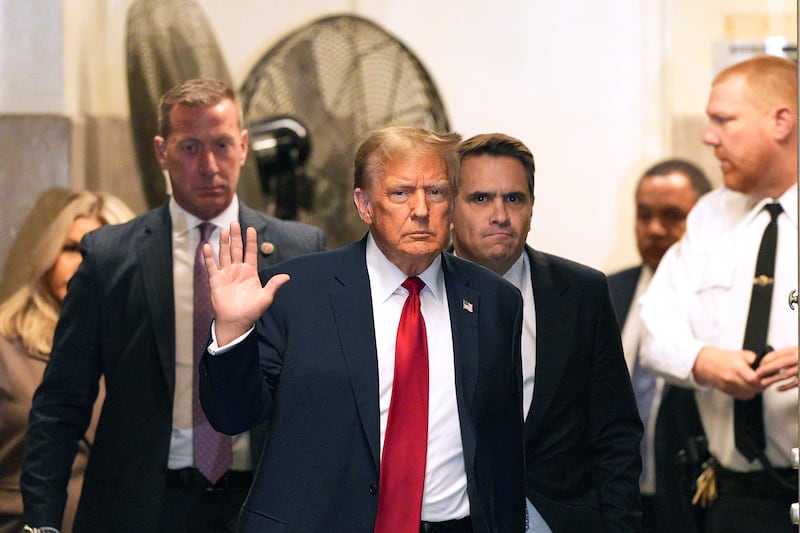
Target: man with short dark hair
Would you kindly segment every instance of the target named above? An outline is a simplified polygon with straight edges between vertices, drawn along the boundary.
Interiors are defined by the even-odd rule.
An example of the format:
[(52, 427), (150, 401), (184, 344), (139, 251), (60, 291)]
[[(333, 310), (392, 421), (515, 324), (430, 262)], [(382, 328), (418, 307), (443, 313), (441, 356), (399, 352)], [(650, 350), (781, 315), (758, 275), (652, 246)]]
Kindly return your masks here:
[(530, 531), (639, 531), (640, 510), (637, 480), (640, 472), (639, 443), (642, 431), (622, 351), (619, 333), (603, 273), (526, 246), (534, 200), (534, 159), (529, 149), (519, 140), (503, 134), (483, 134), (464, 141), (459, 148), (461, 161), (452, 232), (455, 254), (492, 269), (517, 287), (523, 296), (522, 365), (527, 497)]
[[(676, 387), (665, 389), (663, 380), (641, 366), (638, 354), (642, 333), (637, 301), (645, 291), (662, 257), (669, 247), (680, 239), (685, 230), (686, 216), (700, 197), (712, 188), (703, 172), (691, 162), (679, 159), (669, 159), (655, 164), (644, 172), (637, 185), (635, 195), (636, 214), (635, 225), (636, 243), (643, 264), (609, 275), (608, 280), (610, 293), (622, 332), (623, 347), (639, 410), (646, 431), (641, 445), (643, 468), (639, 483), (643, 508), (643, 528), (646, 532), (690, 530), (693, 518), (688, 496), (680, 481), (680, 475), (691, 475), (693, 471), (676, 472), (676, 451), (687, 447), (687, 439), (703, 435), (692, 393)], [(667, 434), (659, 434), (660, 443), (656, 444), (656, 423), (662, 426), (671, 420)], [(664, 417), (658, 417), (663, 399), (666, 411)]]

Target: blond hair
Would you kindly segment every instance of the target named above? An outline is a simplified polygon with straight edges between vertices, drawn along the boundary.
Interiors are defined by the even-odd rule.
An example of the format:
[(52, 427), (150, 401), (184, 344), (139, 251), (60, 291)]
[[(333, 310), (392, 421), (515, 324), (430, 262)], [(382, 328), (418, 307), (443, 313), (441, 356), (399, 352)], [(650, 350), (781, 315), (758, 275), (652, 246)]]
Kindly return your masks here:
[(52, 341), (61, 306), (60, 302), (53, 294), (48, 281), (48, 275), (61, 252), (73, 222), (82, 217), (98, 219), (101, 224), (118, 224), (133, 218), (133, 213), (122, 200), (108, 193), (83, 191), (73, 194), (55, 218), (42, 233), (31, 255), (34, 264), (28, 282), (19, 289), (0, 306), (0, 334), (11, 340), (20, 340), (24, 348), (30, 353), (49, 355), (52, 348)]
[(769, 55), (760, 55), (733, 65), (720, 72), (713, 81), (712, 86), (739, 76), (744, 80), (754, 97), (752, 100), (755, 105), (766, 107), (777, 105), (786, 106), (793, 110), (797, 107), (797, 93), (798, 77), (797, 64), (788, 59)]
[(446, 164), (448, 177), (451, 187), (455, 188), (455, 182), (459, 167), (458, 144), (462, 137), (456, 133), (440, 133), (416, 127), (389, 127), (371, 132), (358, 149), (355, 157), (354, 180), (354, 188), (366, 189), (370, 183), (374, 183), (382, 178), (387, 166), (398, 160), (426, 156), (440, 156)]

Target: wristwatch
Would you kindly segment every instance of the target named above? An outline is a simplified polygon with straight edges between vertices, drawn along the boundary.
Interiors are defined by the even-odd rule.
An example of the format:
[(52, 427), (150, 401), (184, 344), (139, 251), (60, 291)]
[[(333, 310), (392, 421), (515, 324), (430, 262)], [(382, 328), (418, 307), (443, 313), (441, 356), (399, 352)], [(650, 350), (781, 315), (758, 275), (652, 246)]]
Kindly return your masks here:
[(42, 527), (32, 527), (26, 524), (23, 528), (23, 533), (61, 533), (57, 528), (48, 526)]

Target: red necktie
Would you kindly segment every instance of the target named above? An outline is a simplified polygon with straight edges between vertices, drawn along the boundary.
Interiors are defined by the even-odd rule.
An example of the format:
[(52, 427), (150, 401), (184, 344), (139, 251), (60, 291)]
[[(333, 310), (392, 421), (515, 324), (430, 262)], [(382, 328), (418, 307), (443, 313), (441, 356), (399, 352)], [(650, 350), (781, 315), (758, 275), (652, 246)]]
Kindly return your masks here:
[(424, 483), (427, 445), (429, 379), (428, 374), (428, 355), (425, 324), (420, 309), (419, 294), (426, 284), (417, 277), (409, 277), (402, 285), (409, 293), (403, 308), (397, 332), (394, 377), (382, 458), (380, 466), (380, 484), (375, 533), (418, 533), (420, 529), (422, 499)]
[(229, 470), (232, 464), (231, 438), (214, 430), (210, 425), (201, 407), (199, 397), (199, 383), (198, 370), (200, 358), (207, 346), (210, 326), (213, 316), (211, 305), (208, 275), (202, 252), (202, 246), (210, 237), (215, 227), (212, 223), (204, 222), (198, 226), (201, 236), (196, 252), (194, 268), (193, 331), (194, 372), (193, 377), (193, 441), (195, 466), (212, 484), (216, 483), (223, 474)]

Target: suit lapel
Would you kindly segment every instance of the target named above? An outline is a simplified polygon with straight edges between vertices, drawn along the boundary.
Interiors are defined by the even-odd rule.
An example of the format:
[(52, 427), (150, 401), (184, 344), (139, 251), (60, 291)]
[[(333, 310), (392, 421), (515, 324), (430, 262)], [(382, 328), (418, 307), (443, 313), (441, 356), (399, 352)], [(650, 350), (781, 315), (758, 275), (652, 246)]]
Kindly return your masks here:
[(353, 393), (361, 422), (371, 450), (374, 463), (375, 471), (379, 472), (380, 456), (380, 426), (378, 370), (374, 322), (371, 301), (370, 285), (366, 265), (366, 239), (351, 245), (352, 253), (348, 252), (350, 257), (343, 261), (336, 278), (340, 285), (329, 292), (329, 297), (345, 362), (349, 373)]
[(536, 360), (534, 390), (532, 404), (526, 423), (526, 431), (533, 429), (546, 411), (564, 374), (567, 359), (566, 355), (574, 349), (574, 332), (569, 327), (575, 323), (574, 308), (565, 299), (570, 284), (556, 273), (545, 255), (526, 246), (526, 251), (529, 255), (536, 313)]
[[(451, 254), (442, 253), (442, 264), (447, 294), (452, 332), (458, 408), (466, 463), (470, 464), (474, 463), (477, 430), (474, 426), (474, 400), (476, 393), (479, 373), (478, 332), (478, 316), (481, 311), (479, 293), (469, 287), (469, 280), (465, 275), (454, 268), (455, 259)], [(473, 470), (468, 468), (468, 472)]]
[[(361, 421), (371, 449), (375, 468), (379, 472), (380, 456), (380, 424), (377, 354), (371, 303), (367, 308), (364, 302), (372, 302), (365, 257), (366, 239), (352, 246), (352, 258), (345, 261), (336, 278), (341, 285), (331, 290), (329, 294), (343, 355), (350, 375), (352, 389)], [(441, 254), (451, 322), (454, 350), (457, 397), (465, 460), (474, 463), (477, 430), (474, 426), (474, 403), (479, 373), (478, 340), (477, 336), (480, 307), (479, 293), (469, 288), (467, 278), (452, 267), (454, 259), (448, 254)]]
[(613, 277), (613, 283), (609, 277), (609, 291), (620, 328), (623, 327), (631, 307), (633, 299), (642, 271), (643, 266), (639, 266), (622, 272)]
[[(631, 315), (630, 311), (634, 303), (634, 298), (644, 266), (640, 267), (626, 271), (621, 277), (617, 279), (613, 291), (609, 283), (609, 288), (612, 300), (612, 305), (615, 310), (621, 309), (617, 318), (623, 344), (623, 350), (626, 364), (629, 375), (633, 375), (639, 348), (639, 334), (642, 327), (638, 313)], [(635, 320), (626, 329), (625, 325), (629, 317)]]
[(257, 235), (257, 258), (259, 271), (279, 262), (279, 254), (275, 253), (275, 243), (270, 240), (269, 230), (265, 219), (254, 211), (240, 202), (239, 205), (239, 220), (242, 233), (243, 243), (246, 239), (246, 231), (247, 227), (254, 227)]
[(147, 303), (154, 332), (154, 337), (161, 366), (170, 397), (174, 396), (175, 376), (175, 339), (173, 269), (172, 265), (171, 220), (167, 202), (165, 204), (144, 217), (142, 231), (138, 236), (135, 245), (138, 263), (141, 270), (144, 288), (144, 297)]

